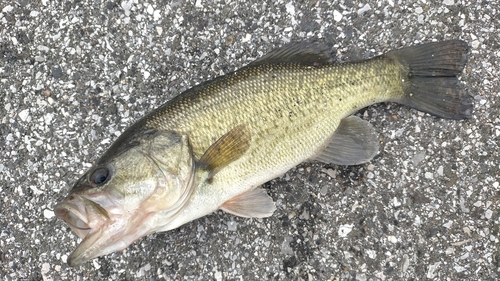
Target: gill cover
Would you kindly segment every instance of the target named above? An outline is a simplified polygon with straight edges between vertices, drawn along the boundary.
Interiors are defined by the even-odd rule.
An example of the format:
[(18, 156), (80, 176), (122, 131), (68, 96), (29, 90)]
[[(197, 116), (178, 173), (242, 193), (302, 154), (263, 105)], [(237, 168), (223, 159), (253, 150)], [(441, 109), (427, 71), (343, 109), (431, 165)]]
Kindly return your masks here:
[(149, 212), (165, 211), (174, 212), (184, 204), (193, 191), (192, 187), (194, 176), (195, 165), (190, 144), (187, 136), (170, 131), (155, 131), (143, 141), (141, 152), (146, 159), (147, 157), (156, 167), (157, 173), (162, 176), (157, 177), (157, 186), (154, 192), (142, 205), (144, 209)]

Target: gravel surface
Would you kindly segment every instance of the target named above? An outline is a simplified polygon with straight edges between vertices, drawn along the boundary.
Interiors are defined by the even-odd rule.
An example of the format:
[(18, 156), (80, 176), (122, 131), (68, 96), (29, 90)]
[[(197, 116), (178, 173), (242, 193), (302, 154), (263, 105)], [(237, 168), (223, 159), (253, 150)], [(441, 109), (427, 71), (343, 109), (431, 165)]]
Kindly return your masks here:
[[(0, 280), (385, 280), (498, 280), (500, 273), (499, 227), (500, 223), (500, 116), (499, 78), (500, 52), (500, 5), (492, 1), (351, 1), (266, 1), (181, 1), (139, 0), (122, 1), (2, 0), (0, 6)], [(331, 44), (339, 61), (367, 58), (389, 50), (425, 42), (459, 38), (468, 42), (471, 48), (469, 61), (461, 78), (476, 102), (472, 119), (463, 121), (444, 120), (392, 103), (379, 104), (356, 113), (375, 126), (381, 141), (381, 152), (370, 164), (348, 167), (305, 163), (264, 186), (277, 203), (277, 212), (268, 219), (245, 219), (218, 212), (187, 224), (173, 231), (147, 236), (123, 251), (93, 260), (78, 268), (67, 267), (66, 260), (79, 241), (64, 223), (54, 217), (53, 208), (67, 193), (75, 181), (127, 126), (171, 97), (196, 84), (239, 68), (278, 46), (307, 38), (316, 38)]]

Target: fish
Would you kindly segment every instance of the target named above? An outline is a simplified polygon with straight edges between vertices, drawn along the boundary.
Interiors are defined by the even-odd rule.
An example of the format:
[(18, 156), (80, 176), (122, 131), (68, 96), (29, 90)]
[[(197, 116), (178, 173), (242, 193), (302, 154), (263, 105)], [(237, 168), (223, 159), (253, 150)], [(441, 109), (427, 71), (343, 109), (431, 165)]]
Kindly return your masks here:
[(82, 241), (68, 257), (68, 266), (78, 266), (94, 258), (122, 250), (143, 236), (158, 232), (168, 231), (218, 210), (238, 216), (252, 218), (265, 218), (271, 216), (276, 209), (275, 203), (261, 186), (306, 160), (336, 165), (357, 165), (369, 162), (379, 151), (379, 136), (370, 123), (353, 114), (365, 107), (382, 102), (396, 102), (439, 117), (457, 120), (471, 118), (473, 110), (473, 100), (458, 78), (467, 62), (468, 44), (458, 39), (412, 46), (387, 52), (369, 59), (349, 62), (336, 62), (329, 45), (316, 41), (306, 41), (286, 44), (236, 71), (200, 84), (174, 97), (127, 128), (90, 169), (78, 179), (66, 197), (53, 210)]

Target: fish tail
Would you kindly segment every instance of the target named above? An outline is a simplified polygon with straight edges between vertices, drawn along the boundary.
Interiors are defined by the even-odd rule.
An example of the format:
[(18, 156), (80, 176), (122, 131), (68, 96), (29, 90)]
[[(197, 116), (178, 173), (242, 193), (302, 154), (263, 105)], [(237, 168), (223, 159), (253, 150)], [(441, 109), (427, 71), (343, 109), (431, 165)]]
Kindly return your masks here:
[(385, 56), (395, 59), (401, 63), (405, 72), (403, 75), (404, 91), (404, 96), (396, 102), (402, 103), (414, 108), (440, 117), (452, 119), (463, 119), (471, 117), (473, 108), (472, 98), (466, 91), (465, 87), (460, 82), (457, 77), (462, 71), (467, 61), (467, 56), (468, 46), (466, 42), (459, 40), (452, 40), (443, 42), (429, 43), (415, 46), (389, 52)]

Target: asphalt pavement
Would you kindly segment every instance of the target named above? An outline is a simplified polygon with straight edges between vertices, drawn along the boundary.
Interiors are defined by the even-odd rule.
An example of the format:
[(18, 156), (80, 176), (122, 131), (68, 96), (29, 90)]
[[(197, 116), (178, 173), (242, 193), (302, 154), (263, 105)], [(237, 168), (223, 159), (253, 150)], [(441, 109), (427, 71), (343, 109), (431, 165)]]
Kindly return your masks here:
[[(500, 4), (495, 1), (450, 0), (438, 1), (315, 1), (145, 0), (115, 1), (3, 0), (0, 6), (0, 280), (409, 280), (498, 280), (500, 273), (499, 227), (500, 223), (500, 82)], [(356, 114), (371, 123), (380, 135), (381, 151), (369, 164), (347, 167), (305, 162), (263, 186), (278, 205), (275, 214), (267, 219), (243, 219), (220, 211), (187, 224), (175, 230), (144, 237), (123, 251), (98, 258), (76, 268), (69, 267), (65, 262), (79, 240), (53, 212), (54, 205), (66, 196), (72, 185), (131, 123), (174, 96), (199, 83), (238, 69), (284, 43), (315, 38), (330, 44), (338, 62), (365, 59), (390, 50), (426, 42), (461, 38), (470, 45), (469, 60), (461, 77), (474, 101), (473, 117), (467, 120), (443, 120), (391, 102), (367, 107)]]

